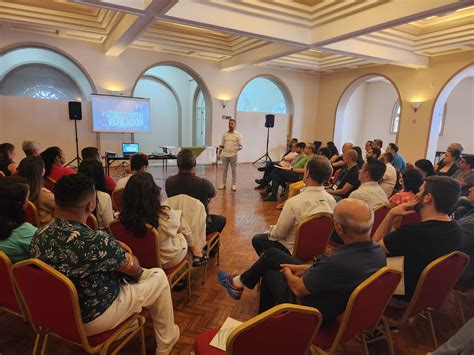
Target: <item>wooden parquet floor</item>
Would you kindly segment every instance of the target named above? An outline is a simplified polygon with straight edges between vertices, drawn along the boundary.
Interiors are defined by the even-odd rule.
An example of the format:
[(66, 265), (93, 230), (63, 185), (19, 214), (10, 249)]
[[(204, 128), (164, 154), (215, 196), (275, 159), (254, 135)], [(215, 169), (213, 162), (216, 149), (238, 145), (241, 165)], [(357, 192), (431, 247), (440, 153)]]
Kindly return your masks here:
[[(257, 291), (245, 290), (241, 300), (237, 301), (232, 300), (216, 280), (216, 271), (220, 268), (240, 274), (257, 259), (250, 242), (253, 235), (265, 231), (268, 225), (277, 222), (279, 211), (275, 209), (276, 203), (261, 201), (258, 193), (254, 189), (254, 179), (261, 176), (251, 164), (239, 164), (238, 169), (238, 192), (227, 190), (219, 191), (210, 204), (211, 213), (226, 215), (227, 224), (222, 236), (220, 266), (216, 266), (215, 258), (210, 260), (205, 284), (201, 285), (202, 269), (193, 269), (192, 280), (192, 301), (187, 301), (186, 291), (172, 292), (175, 314), (175, 320), (181, 331), (181, 337), (171, 354), (187, 355), (192, 351), (195, 338), (207, 329), (221, 325), (228, 316), (244, 321), (257, 314)], [(26, 354), (31, 353), (34, 338), (34, 334), (30, 326), (14, 316), (1, 312), (0, 321), (2, 331), (0, 337), (0, 355)], [(421, 355), (433, 350), (433, 346), (429, 330), (425, 321), (419, 320), (412, 326), (394, 335), (396, 353), (400, 354)], [(461, 325), (452, 297), (445, 304), (441, 310), (435, 313), (434, 320), (439, 340), (443, 342), (456, 332)], [(47, 354), (82, 354), (81, 350), (77, 347), (52, 338), (47, 349)], [(198, 167), (198, 174), (207, 177), (217, 186), (221, 180), (222, 168), (210, 167)], [(150, 170), (159, 185), (163, 186), (165, 176), (177, 173), (176, 167), (170, 167), (166, 173), (159, 167), (151, 167)], [(146, 326), (146, 342), (147, 354), (154, 354), (155, 342), (151, 323), (148, 319)], [(338, 354), (362, 354), (362, 348), (355, 340), (338, 349)], [(370, 354), (388, 354), (384, 340), (369, 346)], [(465, 299), (464, 309), (468, 317), (474, 317), (474, 299)], [(121, 353), (126, 354), (138, 354), (138, 341), (133, 341)]]

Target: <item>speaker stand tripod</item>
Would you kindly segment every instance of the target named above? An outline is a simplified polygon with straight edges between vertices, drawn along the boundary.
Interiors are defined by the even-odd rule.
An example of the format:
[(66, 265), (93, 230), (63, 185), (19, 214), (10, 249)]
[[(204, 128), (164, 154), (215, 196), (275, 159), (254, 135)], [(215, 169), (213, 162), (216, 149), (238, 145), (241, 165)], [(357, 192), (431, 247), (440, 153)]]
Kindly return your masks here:
[(251, 164), (255, 165), (258, 161), (259, 163), (261, 161), (266, 163), (272, 161), (268, 153), (269, 141), (269, 135), (270, 127), (267, 127), (267, 132), (266, 149), (265, 154), (260, 157)]
[(77, 120), (74, 120), (75, 130), (75, 137), (76, 153), (76, 157), (64, 166), (69, 166), (74, 163), (77, 162), (77, 168), (78, 168), (81, 161), (81, 159), (79, 155), (78, 136), (77, 129)]

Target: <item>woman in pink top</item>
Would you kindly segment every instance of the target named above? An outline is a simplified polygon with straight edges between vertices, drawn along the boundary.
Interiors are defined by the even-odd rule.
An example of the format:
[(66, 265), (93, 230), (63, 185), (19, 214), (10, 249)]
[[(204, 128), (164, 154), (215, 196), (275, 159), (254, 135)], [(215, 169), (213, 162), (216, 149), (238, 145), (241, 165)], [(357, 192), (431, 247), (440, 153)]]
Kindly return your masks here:
[(392, 208), (403, 203), (410, 202), (414, 202), (416, 199), (416, 195), (419, 191), (419, 189), (423, 182), (423, 178), (421, 174), (415, 169), (408, 169), (406, 172), (402, 173), (402, 182), (403, 190), (397, 193), (390, 197), (389, 202), (390, 208)]
[(50, 147), (41, 153), (41, 158), (43, 159), (45, 166), (45, 177), (49, 177), (55, 181), (58, 181), (61, 177), (72, 174), (76, 174), (75, 170), (63, 166), (66, 161), (63, 151), (59, 147), (53, 146), (55, 147)]

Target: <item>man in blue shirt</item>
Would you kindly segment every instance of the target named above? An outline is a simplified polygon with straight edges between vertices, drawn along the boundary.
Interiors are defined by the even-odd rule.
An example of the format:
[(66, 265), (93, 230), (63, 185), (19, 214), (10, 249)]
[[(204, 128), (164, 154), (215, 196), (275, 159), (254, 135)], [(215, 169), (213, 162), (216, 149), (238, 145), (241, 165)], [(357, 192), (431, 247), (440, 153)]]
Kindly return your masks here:
[(399, 147), (394, 143), (390, 143), (387, 148), (386, 152), (390, 153), (394, 156), (392, 163), (396, 170), (401, 172), (402, 173), (406, 171), (406, 163), (403, 157), (399, 152)]

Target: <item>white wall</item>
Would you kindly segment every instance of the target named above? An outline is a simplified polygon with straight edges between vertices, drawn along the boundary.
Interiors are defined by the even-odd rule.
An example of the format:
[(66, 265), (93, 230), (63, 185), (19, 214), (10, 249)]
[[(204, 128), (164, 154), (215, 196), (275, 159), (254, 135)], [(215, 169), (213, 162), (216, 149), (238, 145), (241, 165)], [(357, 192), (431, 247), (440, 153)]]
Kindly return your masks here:
[(140, 150), (146, 153), (161, 152), (160, 146), (178, 146), (179, 138), (178, 103), (172, 91), (166, 86), (157, 80), (149, 79), (141, 79), (137, 85), (134, 96), (150, 98), (150, 109), (151, 129), (151, 133), (135, 134), (135, 142), (140, 143)]
[(474, 77), (467, 77), (458, 84), (451, 93), (447, 100), (446, 115), (442, 134), (439, 138), (437, 146), (437, 151), (444, 151), (449, 144), (453, 142), (461, 142), (464, 146), (464, 152), (474, 154)]
[(364, 116), (364, 108), (367, 89), (367, 85), (364, 83), (357, 88), (351, 96), (347, 104), (345, 112), (344, 117), (342, 132), (342, 145), (346, 142), (350, 142), (356, 145), (360, 145), (359, 143)]
[(367, 140), (382, 139), (384, 143), (384, 148), (391, 142), (396, 142), (396, 134), (389, 133), (392, 112), (398, 96), (397, 92), (391, 84), (384, 81), (376, 81), (374, 82), (366, 82), (362, 84), (354, 91), (347, 104), (344, 117), (343, 142), (351, 142), (355, 145), (363, 147)]
[[(221, 71), (218, 62), (208, 61), (195, 58), (135, 49), (127, 49), (120, 57), (105, 56), (102, 45), (44, 35), (10, 31), (6, 28), (2, 28), (0, 38), (0, 52), (13, 46), (28, 43), (42, 44), (58, 49), (76, 60), (88, 73), (92, 79), (99, 93), (108, 93), (112, 90), (117, 89), (125, 95), (130, 95), (136, 81), (146, 69), (160, 63), (177, 63), (192, 70), (205, 84), (212, 97), (212, 106), (211, 145), (218, 145), (222, 134), (227, 128), (227, 121), (220, 118), (224, 114), (235, 116), (235, 107), (237, 96), (245, 84), (254, 77), (264, 74), (277, 77), (287, 86), (292, 97), (294, 106), (292, 130), (289, 135), (305, 141), (314, 141), (316, 129), (315, 123), (316, 117), (319, 76), (307, 73), (259, 67), (250, 67), (235, 71), (227, 72)], [(29, 129), (29, 118), (33, 115), (28, 106), (22, 108), (23, 115), (19, 115), (14, 104), (10, 104), (1, 118), (8, 117), (17, 123), (12, 129), (17, 136), (27, 136), (31, 139), (36, 139), (36, 132)], [(120, 152), (122, 140), (129, 140), (120, 134), (108, 134), (100, 133), (99, 138), (102, 151), (108, 150)], [(42, 139), (44, 146), (51, 145), (55, 140), (55, 131), (57, 122), (48, 118), (56, 113), (44, 114), (42, 125), (51, 133)], [(262, 153), (262, 148), (258, 143), (247, 147), (250, 161), (258, 158)], [(221, 107), (218, 97), (227, 95), (230, 99), (225, 109)], [(10, 135), (3, 130), (0, 133), (0, 141), (7, 141)], [(71, 155), (70, 144), (64, 148), (67, 154)], [(243, 131), (244, 136), (253, 133)], [(287, 143), (285, 137), (283, 144)], [(9, 101), (10, 97), (3, 100)]]

